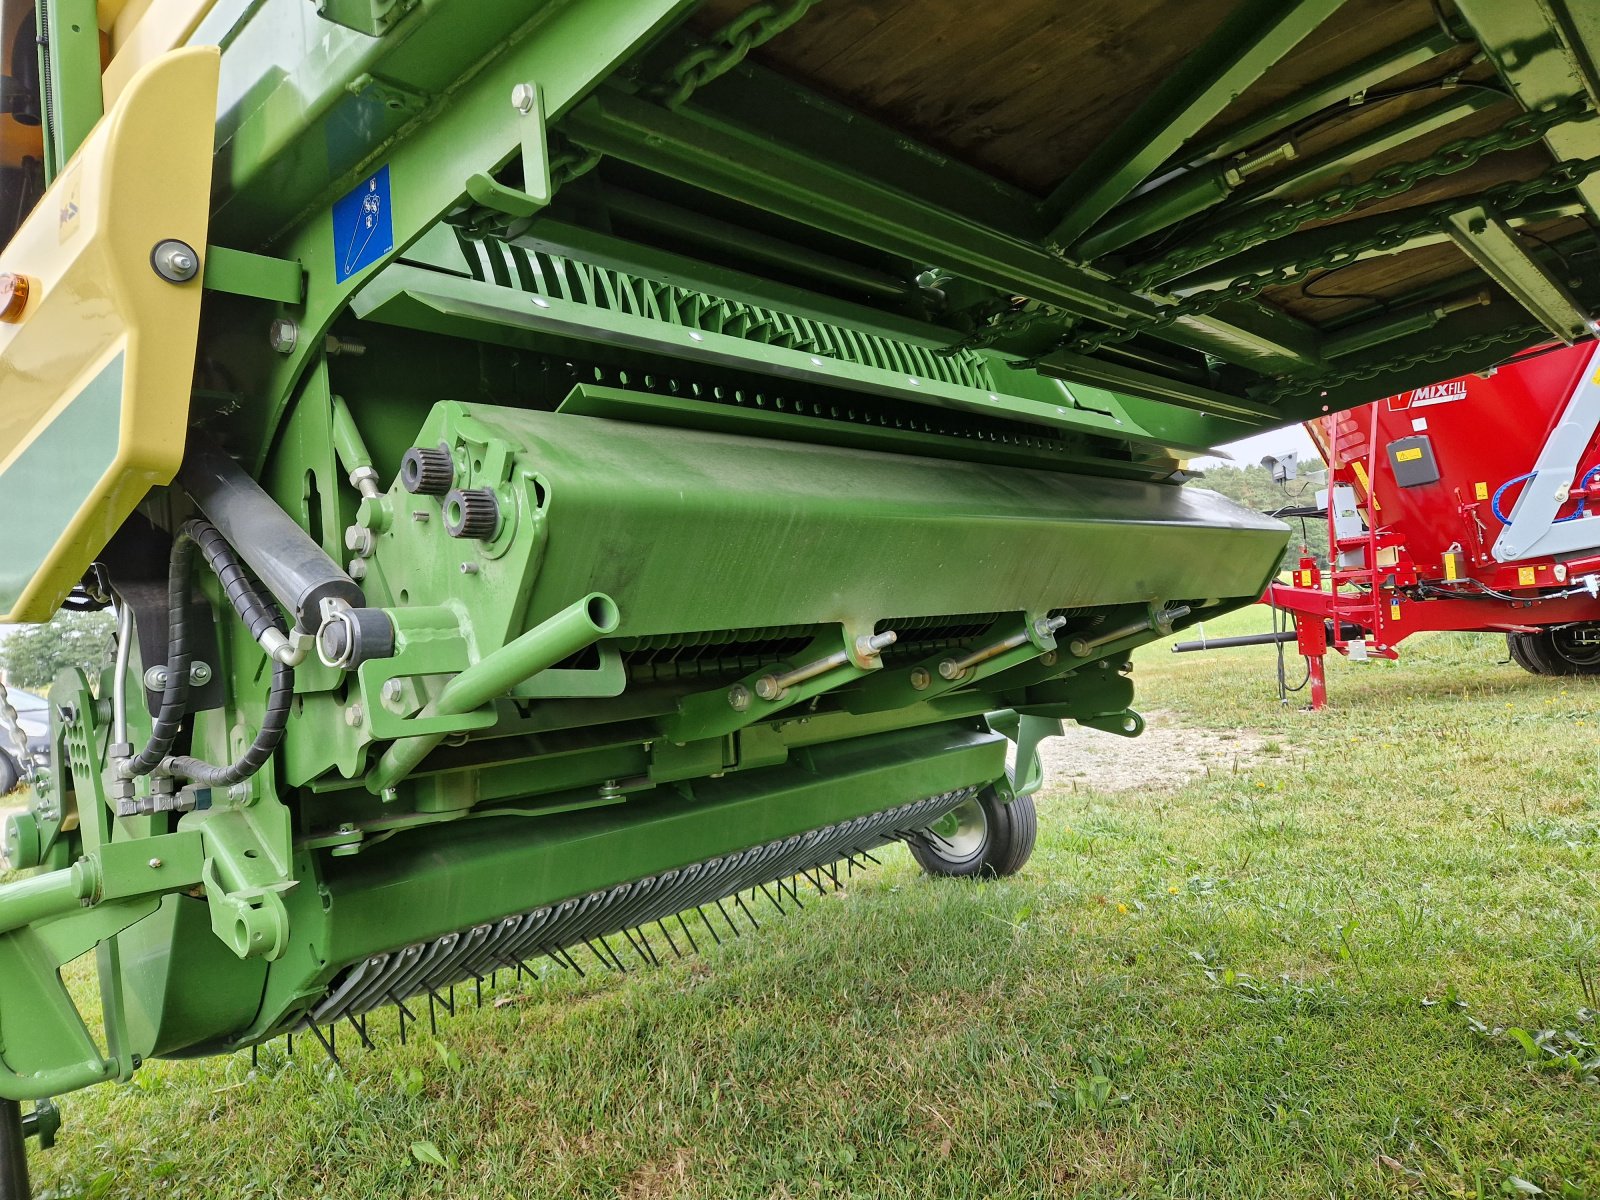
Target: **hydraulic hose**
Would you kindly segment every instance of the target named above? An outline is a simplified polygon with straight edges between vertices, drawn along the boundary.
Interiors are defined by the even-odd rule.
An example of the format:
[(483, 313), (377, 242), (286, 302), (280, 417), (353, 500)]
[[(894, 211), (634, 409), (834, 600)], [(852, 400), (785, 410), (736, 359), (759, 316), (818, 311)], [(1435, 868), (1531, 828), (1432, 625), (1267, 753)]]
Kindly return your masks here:
[(228, 787), (248, 779), (265, 764), (282, 742), (293, 700), (294, 668), (275, 660), (265, 714), (253, 742), (234, 763), (222, 767), (191, 756), (176, 756), (165, 760), (164, 767), (170, 773), (207, 787)]
[(169, 648), (166, 685), (148, 744), (122, 768), (126, 778), (147, 774), (159, 767), (205, 786), (224, 787), (243, 781), (260, 769), (281, 743), (292, 703), (294, 674), (293, 668), (275, 660), (267, 707), (255, 739), (234, 763), (222, 767), (191, 756), (168, 756), (187, 711), (190, 654), (186, 638), (189, 563), (196, 548), (220, 581), (230, 602), (256, 642), (270, 629), (286, 632), (285, 622), (259, 592), (236, 552), (211, 522), (194, 518), (181, 526), (171, 552), (169, 582)]
[(163, 761), (179, 733), (187, 708), (189, 685), (190, 654), (186, 639), (186, 626), (189, 585), (189, 566), (195, 549), (190, 527), (196, 522), (189, 522), (182, 527), (173, 542), (169, 559), (168, 601), (169, 629), (166, 679), (160, 704), (153, 720), (150, 737), (143, 749), (126, 761), (120, 769), (121, 776), (128, 779), (149, 774)]

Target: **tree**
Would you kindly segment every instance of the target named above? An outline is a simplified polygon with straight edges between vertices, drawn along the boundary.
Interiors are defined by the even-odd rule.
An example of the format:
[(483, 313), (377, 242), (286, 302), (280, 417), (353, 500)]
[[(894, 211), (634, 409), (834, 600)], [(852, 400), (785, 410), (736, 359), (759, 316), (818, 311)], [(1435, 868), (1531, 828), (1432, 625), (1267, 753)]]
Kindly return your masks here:
[[(1191, 485), (1217, 492), (1245, 507), (1260, 512), (1271, 513), (1288, 506), (1309, 506), (1315, 503), (1317, 488), (1304, 476), (1286, 485), (1274, 483), (1269, 471), (1258, 465), (1242, 467), (1225, 466), (1209, 468)], [(1326, 569), (1328, 544), (1325, 517), (1284, 518), (1293, 531), (1284, 559), (1284, 566), (1291, 569), (1298, 565), (1302, 544), (1306, 545), (1322, 566)]]
[(7, 682), (32, 690), (42, 690), (48, 687), (62, 668), (75, 666), (83, 669), (93, 678), (110, 654), (114, 620), (109, 612), (76, 612), (62, 611), (49, 623), (17, 627), (0, 645), (0, 666), (5, 669)]

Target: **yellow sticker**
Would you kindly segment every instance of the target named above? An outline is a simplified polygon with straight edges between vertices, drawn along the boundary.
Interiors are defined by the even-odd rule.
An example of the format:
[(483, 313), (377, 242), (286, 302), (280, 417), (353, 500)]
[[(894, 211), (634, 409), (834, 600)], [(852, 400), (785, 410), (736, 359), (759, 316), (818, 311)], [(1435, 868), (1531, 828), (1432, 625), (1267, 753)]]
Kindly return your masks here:
[(1390, 615), (1392, 620), (1400, 621), (1401, 615), (1401, 608), (1399, 603), (1392, 601), (1390, 607)]
[(1373, 494), (1368, 474), (1363, 463), (1358, 460), (1351, 464), (1361, 488), (1365, 492), (1373, 510), (1379, 510), (1381, 506)]
[(1489, 490), (1486, 482), (1478, 482), (1474, 484), (1475, 498), (1478, 500), (1485, 500), (1489, 498)]
[(1395, 456), (1395, 462), (1405, 462), (1418, 461), (1424, 456), (1421, 447), (1414, 447), (1397, 452)]
[(1444, 556), (1443, 563), (1446, 581), (1453, 582), (1459, 578), (1457, 566), (1458, 560), (1456, 554), (1447, 552)]
[(1533, 567), (1520, 567), (1518, 570), (1518, 578), (1519, 586), (1532, 586), (1536, 585), (1536, 569)]

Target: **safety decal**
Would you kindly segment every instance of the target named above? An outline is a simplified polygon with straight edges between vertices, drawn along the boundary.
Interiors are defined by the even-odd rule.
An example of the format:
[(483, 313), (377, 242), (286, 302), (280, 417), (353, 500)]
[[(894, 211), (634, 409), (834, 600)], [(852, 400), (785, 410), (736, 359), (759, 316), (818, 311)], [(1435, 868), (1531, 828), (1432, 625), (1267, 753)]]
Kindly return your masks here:
[(333, 230), (336, 283), (342, 283), (393, 250), (394, 240), (389, 168), (385, 165), (336, 202), (333, 209)]

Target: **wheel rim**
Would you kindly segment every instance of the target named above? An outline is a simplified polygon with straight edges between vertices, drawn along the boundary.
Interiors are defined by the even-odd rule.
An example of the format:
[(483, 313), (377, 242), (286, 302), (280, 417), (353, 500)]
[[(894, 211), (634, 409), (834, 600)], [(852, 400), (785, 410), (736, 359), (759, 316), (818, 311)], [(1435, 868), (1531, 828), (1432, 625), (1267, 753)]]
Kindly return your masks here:
[(975, 796), (964, 802), (929, 827), (929, 833), (935, 836), (935, 845), (942, 856), (954, 859), (966, 859), (981, 851), (987, 839), (987, 820), (982, 806)]
[(1575, 665), (1584, 666), (1600, 664), (1600, 631), (1592, 626), (1571, 626), (1550, 630), (1551, 645), (1562, 658)]

